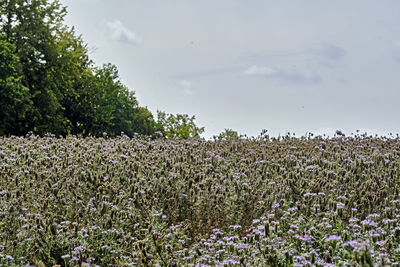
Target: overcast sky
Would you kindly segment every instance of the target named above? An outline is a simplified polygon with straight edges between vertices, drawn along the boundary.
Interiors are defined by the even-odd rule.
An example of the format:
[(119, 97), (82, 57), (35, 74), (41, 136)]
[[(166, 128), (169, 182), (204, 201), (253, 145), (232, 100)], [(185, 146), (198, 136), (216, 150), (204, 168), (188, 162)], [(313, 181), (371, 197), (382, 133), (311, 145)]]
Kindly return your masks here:
[(90, 48), (90, 57), (99, 65), (109, 62), (117, 65), (123, 82), (135, 92), (140, 104), (154, 112), (158, 109), (171, 113), (185, 113), (196, 116), (197, 125), (207, 128), (203, 136), (207, 138), (229, 128), (250, 136), (256, 136), (265, 128), (273, 135), (284, 134), (288, 131), (300, 136), (310, 131), (317, 134), (332, 133), (338, 128), (348, 134), (358, 129), (379, 134), (400, 133), (400, 1), (396, 0), (335, 0), (274, 1), (264, 0), (113, 0), (61, 0), (68, 8), (67, 24), (76, 28)]

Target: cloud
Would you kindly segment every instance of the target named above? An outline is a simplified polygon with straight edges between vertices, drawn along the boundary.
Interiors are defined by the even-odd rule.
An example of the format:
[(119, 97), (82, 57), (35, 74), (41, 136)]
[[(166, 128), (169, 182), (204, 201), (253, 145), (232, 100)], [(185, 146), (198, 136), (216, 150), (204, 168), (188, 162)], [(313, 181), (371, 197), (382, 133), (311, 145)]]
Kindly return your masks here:
[(395, 40), (394, 42), (393, 40), (394, 49), (392, 51), (393, 58), (396, 62), (400, 63), (400, 40)]
[(340, 61), (342, 59), (346, 56), (347, 52), (345, 49), (336, 45), (328, 43), (323, 43), (320, 47), (307, 50), (306, 53), (307, 54), (311, 55), (318, 64), (325, 67), (332, 68), (336, 67), (337, 65)]
[(253, 65), (255, 66), (252, 66), (245, 71), (244, 74), (248, 75), (252, 75), (269, 76), (273, 76), (277, 74), (277, 70), (272, 68), (265, 67), (259, 66)]
[(180, 82), (179, 80), (179, 85), (183, 86), (184, 87), (192, 87), (193, 85), (193, 83), (187, 80), (181, 80)]
[(312, 49), (311, 52), (316, 55), (321, 57), (323, 60), (327, 60), (334, 61), (339, 60), (345, 56), (347, 52), (346, 51), (346, 50), (340, 47), (333, 44), (326, 43), (321, 46), (321, 47), (316, 49)]
[(113, 40), (128, 44), (135, 45), (137, 45), (141, 43), (141, 39), (140, 38), (135, 32), (128, 28), (119, 20), (115, 20), (111, 21), (105, 22), (108, 29), (110, 38)]
[(283, 81), (293, 83), (318, 83), (322, 81), (322, 77), (317, 72), (313, 71), (302, 71), (294, 67), (287, 68), (281, 67), (272, 67), (274, 68), (269, 67), (253, 65), (244, 71), (244, 74), (250, 76), (259, 76), (267, 78), (277, 79)]
[(345, 49), (334, 44), (328, 43), (323, 43), (315, 47), (299, 51), (286, 51), (276, 54), (264, 55), (264, 60), (269, 62), (270, 66), (254, 65), (246, 69), (243, 73), (249, 76), (258, 76), (290, 83), (299, 83), (314, 84), (322, 82), (323, 76), (327, 71), (340, 66), (341, 60), (346, 56), (347, 52)]
[(187, 95), (193, 95), (195, 93), (194, 88), (194, 84), (191, 82), (187, 80), (182, 80), (177, 83), (182, 87), (183, 87), (183, 88), (182, 92)]

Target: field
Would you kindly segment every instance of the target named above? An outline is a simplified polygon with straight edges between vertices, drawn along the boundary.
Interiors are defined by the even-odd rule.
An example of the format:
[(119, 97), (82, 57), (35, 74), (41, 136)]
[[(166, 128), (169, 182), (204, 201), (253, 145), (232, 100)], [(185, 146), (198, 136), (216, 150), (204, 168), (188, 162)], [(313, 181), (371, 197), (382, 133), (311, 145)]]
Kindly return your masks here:
[(329, 138), (291, 137), (271, 138), (267, 136), (235, 141), (214, 141), (194, 140), (186, 141), (121, 137), (115, 138), (41, 137), (32, 136), (0, 138), (0, 265), (5, 266), (97, 266), (182, 266), (379, 266), (399, 266), (400, 259), (400, 139), (362, 135)]

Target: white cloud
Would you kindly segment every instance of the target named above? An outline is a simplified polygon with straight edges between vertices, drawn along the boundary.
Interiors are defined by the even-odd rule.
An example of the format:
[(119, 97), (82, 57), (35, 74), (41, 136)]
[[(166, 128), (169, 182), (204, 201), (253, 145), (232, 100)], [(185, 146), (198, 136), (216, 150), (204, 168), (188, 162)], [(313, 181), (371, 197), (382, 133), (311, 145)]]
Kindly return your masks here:
[(273, 68), (264, 67), (255, 65), (250, 67), (243, 73), (247, 75), (265, 76), (272, 76), (277, 74), (277, 70)]
[(312, 54), (318, 56), (323, 60), (334, 61), (338, 60), (342, 58), (347, 54), (346, 50), (336, 45), (328, 43), (324, 43), (320, 48), (310, 50)]
[(320, 83), (322, 80), (322, 78), (317, 72), (313, 71), (302, 71), (295, 68), (290, 68), (288, 69), (284, 69), (280, 70), (277, 77), (285, 81), (295, 83)]
[(195, 93), (194, 90), (193, 90), (189, 88), (185, 88), (183, 91), (184, 94), (189, 95), (193, 95)]
[(133, 45), (137, 45), (141, 43), (141, 39), (140, 38), (135, 32), (128, 28), (119, 20), (112, 20), (114, 21), (110, 21), (106, 22), (106, 25), (109, 31), (110, 38), (116, 41), (117, 41)]
[(273, 68), (269, 67), (253, 65), (243, 72), (245, 75), (254, 76), (259, 76), (269, 78), (274, 78), (283, 81), (293, 83), (318, 83), (322, 81), (322, 77), (318, 73), (314, 71), (304, 71), (300, 70), (295, 67), (291, 67), (287, 68), (281, 67), (280, 68), (276, 67)]
[(183, 86), (184, 87), (192, 87), (193, 85), (193, 83), (187, 80), (181, 80), (180, 82), (179, 80), (179, 85)]
[(194, 88), (194, 84), (191, 82), (187, 80), (182, 80), (177, 83), (182, 87), (183, 87), (183, 88), (182, 92), (187, 95), (193, 95), (195, 93)]

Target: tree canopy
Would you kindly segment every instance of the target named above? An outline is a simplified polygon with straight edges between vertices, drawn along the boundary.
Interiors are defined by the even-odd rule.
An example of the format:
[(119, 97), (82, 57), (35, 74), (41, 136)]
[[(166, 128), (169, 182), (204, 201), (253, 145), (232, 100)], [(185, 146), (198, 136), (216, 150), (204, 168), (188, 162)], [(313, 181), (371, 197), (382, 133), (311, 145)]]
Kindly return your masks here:
[(29, 89), (22, 84), (22, 78), (19, 73), (20, 66), (18, 56), (14, 54), (15, 49), (14, 45), (8, 42), (2, 37), (0, 37), (0, 111), (1, 109), (0, 118), (0, 136), (10, 132), (17, 134), (23, 133), (22, 129), (26, 128), (27, 113), (31, 107), (32, 103), (29, 97)]
[[(64, 18), (67, 13), (66, 8), (57, 0), (2, 0), (0, 6), (0, 135), (24, 135), (31, 131), (37, 134), (51, 133), (58, 135), (77, 134), (99, 136), (105, 132), (110, 136), (115, 136), (123, 132), (131, 137), (135, 133), (147, 135), (152, 135), (158, 130), (170, 134), (170, 126), (161, 124), (168, 121), (156, 122), (151, 112), (145, 107), (140, 106), (133, 92), (128, 89), (120, 80), (117, 67), (111, 63), (97, 68), (89, 58), (87, 46), (79, 35), (77, 36), (73, 27), (69, 27), (63, 23)], [(185, 138), (192, 137), (193, 133), (189, 132), (183, 134), (183, 126), (180, 126), (180, 137)], [(177, 115), (178, 120), (183, 122), (190, 119), (187, 114), (183, 117)]]
[(219, 136), (214, 136), (215, 141), (216, 140), (229, 141), (239, 141), (242, 137), (243, 139), (243, 135), (238, 135), (240, 134), (236, 131), (231, 129), (225, 129), (225, 130), (218, 135)]
[(190, 117), (186, 114), (179, 114), (175, 115), (171, 114), (168, 114), (164, 112), (158, 111), (157, 114), (157, 122), (162, 132), (167, 138), (190, 139), (195, 138), (199, 138), (204, 131), (204, 127), (200, 127), (196, 126), (195, 121), (195, 116)]

